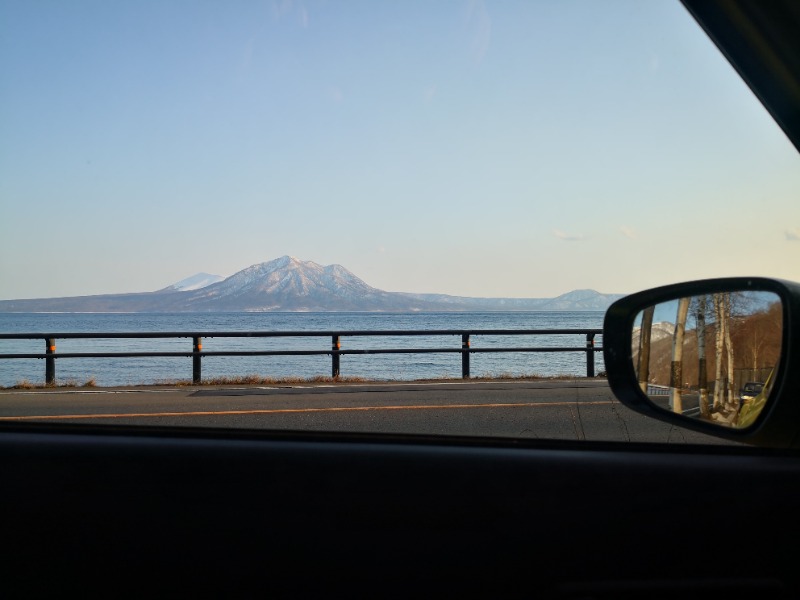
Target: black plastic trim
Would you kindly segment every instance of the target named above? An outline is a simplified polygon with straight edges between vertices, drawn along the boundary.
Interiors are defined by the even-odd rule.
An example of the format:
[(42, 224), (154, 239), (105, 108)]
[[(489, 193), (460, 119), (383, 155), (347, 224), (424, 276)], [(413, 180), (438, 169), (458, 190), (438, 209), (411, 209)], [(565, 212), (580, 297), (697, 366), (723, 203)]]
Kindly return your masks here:
[[(613, 303), (606, 313), (604, 321), (604, 357), (610, 387), (619, 400), (632, 409), (654, 418), (725, 439), (763, 446), (788, 448), (797, 445), (800, 428), (800, 404), (799, 400), (800, 380), (796, 369), (791, 369), (788, 365), (798, 363), (797, 349), (800, 345), (800, 333), (797, 322), (800, 309), (800, 284), (781, 280), (759, 277), (736, 277), (694, 281), (664, 286), (632, 294)], [(761, 414), (753, 425), (744, 429), (732, 429), (666, 411), (652, 404), (639, 387), (632, 358), (632, 334), (635, 317), (646, 307), (688, 296), (743, 290), (773, 292), (780, 297), (783, 308), (783, 329), (782, 352), (772, 392)]]

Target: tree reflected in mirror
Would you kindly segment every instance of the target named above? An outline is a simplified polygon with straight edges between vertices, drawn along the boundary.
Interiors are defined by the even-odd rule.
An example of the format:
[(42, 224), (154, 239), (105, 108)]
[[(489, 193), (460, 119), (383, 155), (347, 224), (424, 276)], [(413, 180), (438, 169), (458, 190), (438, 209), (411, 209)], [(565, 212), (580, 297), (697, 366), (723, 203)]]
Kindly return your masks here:
[(763, 409), (770, 392), (781, 353), (782, 327), (782, 305), (779, 297), (773, 292), (740, 291), (716, 293), (682, 298), (648, 307), (637, 316), (632, 337), (632, 356), (640, 387), (655, 406), (668, 411), (722, 425), (740, 428), (751, 426)]

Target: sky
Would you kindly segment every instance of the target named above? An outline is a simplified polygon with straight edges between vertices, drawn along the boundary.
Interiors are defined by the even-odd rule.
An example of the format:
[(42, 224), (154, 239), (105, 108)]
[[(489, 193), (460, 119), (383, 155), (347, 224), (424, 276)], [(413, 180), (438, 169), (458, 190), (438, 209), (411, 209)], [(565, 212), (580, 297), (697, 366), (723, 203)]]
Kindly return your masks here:
[(251, 265), (287, 255), (324, 264), (342, 264), (371, 285), (389, 291), (501, 297), (548, 297), (583, 288), (621, 294), (682, 280), (735, 275), (758, 275), (800, 280), (800, 155), (678, 1), (373, 1), (305, 0), (219, 2), (6, 0), (0, 4), (0, 299), (154, 291), (199, 272), (228, 276)]

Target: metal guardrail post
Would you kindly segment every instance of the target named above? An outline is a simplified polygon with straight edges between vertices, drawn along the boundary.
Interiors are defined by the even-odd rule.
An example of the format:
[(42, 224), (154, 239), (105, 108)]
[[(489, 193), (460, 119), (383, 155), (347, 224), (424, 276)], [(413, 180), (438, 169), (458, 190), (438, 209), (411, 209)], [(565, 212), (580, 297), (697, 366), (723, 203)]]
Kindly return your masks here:
[(201, 362), (202, 358), (200, 354), (202, 351), (202, 337), (193, 337), (193, 384), (200, 384), (202, 379), (202, 367)]
[(462, 379), (470, 379), (470, 334), (462, 334)]
[(587, 378), (593, 378), (595, 374), (594, 340), (595, 334), (593, 333), (586, 333), (586, 343), (587, 373)]
[(46, 366), (45, 380), (47, 385), (55, 385), (56, 381), (55, 368), (55, 360), (54, 356), (56, 349), (55, 338), (46, 338), (46, 349), (45, 368)]
[(333, 378), (339, 377), (340, 373), (340, 354), (338, 353), (341, 347), (340, 341), (340, 337), (338, 334), (332, 336), (332, 369), (331, 373)]

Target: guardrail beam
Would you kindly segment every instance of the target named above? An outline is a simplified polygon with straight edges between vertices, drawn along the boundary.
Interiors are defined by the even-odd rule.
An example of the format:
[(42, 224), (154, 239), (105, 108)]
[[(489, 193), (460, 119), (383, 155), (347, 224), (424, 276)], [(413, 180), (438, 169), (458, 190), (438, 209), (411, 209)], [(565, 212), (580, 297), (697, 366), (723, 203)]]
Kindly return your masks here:
[[(585, 352), (587, 377), (595, 377), (595, 353), (603, 350), (595, 346), (595, 336), (603, 331), (599, 329), (542, 329), (538, 330), (389, 330), (319, 331), (237, 331), (215, 332), (140, 332), (82, 333), (70, 332), (53, 334), (33, 333), (0, 333), (0, 340), (46, 340), (45, 354), (0, 353), (0, 359), (45, 359), (45, 379), (47, 385), (55, 385), (55, 358), (90, 358), (192, 357), (192, 382), (199, 385), (202, 380), (202, 358), (208, 356), (274, 356), (331, 355), (331, 377), (336, 378), (341, 375), (341, 355), (346, 354), (390, 354), (461, 353), (462, 379), (471, 378), (470, 356), (474, 353), (540, 353)], [(69, 352), (56, 354), (55, 339), (135, 339), (193, 338), (192, 351), (100, 352)], [(202, 341), (204, 337), (234, 338), (315, 337), (330, 337), (331, 349), (303, 350), (217, 350), (203, 353)], [(405, 336), (426, 337), (443, 335), (461, 335), (461, 346), (430, 348), (405, 348), (341, 349), (341, 336), (362, 337)], [(582, 347), (555, 347), (551, 346), (531, 347), (501, 347), (471, 348), (471, 334), (508, 336), (567, 335), (586, 334), (586, 344)]]

